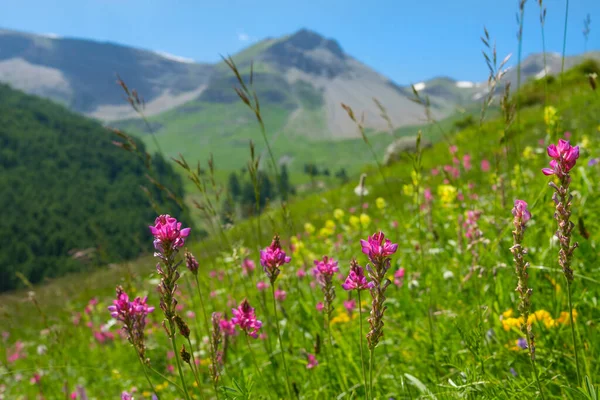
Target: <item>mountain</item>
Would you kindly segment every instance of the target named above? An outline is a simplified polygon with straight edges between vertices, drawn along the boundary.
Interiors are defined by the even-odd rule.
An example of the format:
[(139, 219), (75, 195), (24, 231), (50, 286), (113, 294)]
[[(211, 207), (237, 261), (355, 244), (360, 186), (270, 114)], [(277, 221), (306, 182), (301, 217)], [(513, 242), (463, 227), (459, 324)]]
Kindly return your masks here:
[[(79, 271), (103, 264), (136, 257), (142, 252), (150, 251), (152, 246), (147, 227), (156, 217), (156, 213), (140, 186), (147, 187), (159, 207), (176, 215), (180, 211), (176, 204), (152, 186), (145, 176), (147, 170), (143, 161), (115, 146), (112, 142), (116, 137), (96, 122), (72, 112), (50, 101), (16, 91), (5, 85), (0, 85), (0, 205), (3, 214), (0, 220), (0, 292), (21, 286), (17, 271), (33, 283), (72, 271)], [(184, 196), (181, 178), (163, 158), (152, 157), (153, 176), (165, 184), (179, 197)], [(140, 149), (144, 151), (143, 143), (139, 143)]]
[(46, 97), (59, 102), (72, 110), (105, 120), (111, 120), (129, 117), (133, 115), (129, 106), (124, 102), (123, 94), (115, 84), (117, 73), (145, 96), (149, 113), (157, 113), (184, 103), (198, 95), (207, 83), (213, 69), (211, 65), (194, 63), (171, 56), (109, 43), (101, 43), (96, 41), (37, 35), (0, 29), (0, 80), (28, 93)]
[[(237, 81), (225, 63), (203, 64), (151, 51), (86, 40), (42, 36), (4, 30), (0, 32), (0, 79), (18, 88), (56, 100), (74, 110), (139, 135), (154, 149), (146, 124), (139, 120), (124, 99), (122, 91), (114, 82), (117, 72), (129, 87), (138, 91), (146, 101), (145, 111), (156, 138), (166, 156), (176, 156), (179, 152), (191, 161), (205, 160), (212, 151), (220, 168), (243, 168), (248, 155), (248, 140), (253, 139), (259, 146), (263, 143), (254, 117), (244, 106), (233, 89)], [(322, 162), (333, 168), (349, 168), (372, 160), (354, 125), (340, 105), (344, 103), (352, 107), (358, 116), (363, 115), (369, 132), (388, 131), (388, 126), (373, 98), (384, 104), (393, 127), (408, 130), (424, 123), (424, 108), (410, 100), (413, 96), (411, 87), (397, 84), (347, 53), (338, 42), (305, 28), (287, 36), (265, 39), (232, 56), (247, 81), (253, 61), (254, 82), (270, 141), (281, 162), (291, 163), (292, 170), (301, 171), (303, 163)], [(430, 100), (432, 117), (439, 119), (455, 114), (457, 110), (472, 109), (488, 90), (486, 82), (457, 81), (447, 76), (414, 83), (415, 90)], [(542, 76), (543, 58), (538, 54), (526, 58), (522, 65), (522, 81)], [(560, 71), (560, 56), (547, 53), (549, 74)], [(508, 69), (506, 77), (516, 87), (516, 69)], [(582, 60), (583, 56), (566, 58), (566, 68)], [(391, 139), (380, 139), (383, 150)], [(330, 157), (339, 151), (349, 157)], [(315, 141), (327, 142), (327, 146), (315, 146)]]

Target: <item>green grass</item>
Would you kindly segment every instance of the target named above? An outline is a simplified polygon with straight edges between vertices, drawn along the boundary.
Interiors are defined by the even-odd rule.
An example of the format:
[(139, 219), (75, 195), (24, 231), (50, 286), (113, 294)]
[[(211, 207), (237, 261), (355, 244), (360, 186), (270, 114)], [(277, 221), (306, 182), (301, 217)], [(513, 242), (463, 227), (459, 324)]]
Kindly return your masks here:
[[(471, 154), (473, 168), (447, 183), (463, 193), (464, 200), (442, 204), (443, 175), (433, 175), (431, 170), (453, 162), (438, 126), (423, 130), (426, 137), (437, 143), (423, 152), (420, 188), (431, 188), (434, 198), (429, 226), (428, 213), (418, 210), (423, 197), (414, 198), (408, 191), (413, 163), (406, 159), (383, 170), (387, 186), (374, 167), (366, 165), (368, 195), (362, 200), (353, 193), (356, 182), (322, 193), (309, 194), (289, 204), (292, 228), (282, 223), (277, 204), (261, 218), (260, 232), (255, 218), (239, 222), (223, 237), (218, 234), (200, 243), (193, 243), (194, 232), (187, 243), (200, 260), (200, 285), (210, 311), (230, 313), (231, 308), (247, 297), (264, 325), (265, 339), (250, 339), (251, 353), (242, 333), (229, 339), (219, 389), (232, 388), (219, 398), (287, 398), (275, 323), (279, 323), (293, 387), (303, 399), (365, 398), (361, 368), (357, 311), (350, 316), (342, 304), (356, 294), (344, 292), (335, 278), (334, 322), (331, 327), (332, 347), (316, 304), (324, 299), (320, 289), (311, 287), (313, 260), (328, 254), (339, 261), (340, 272), (346, 276), (352, 256), (363, 265), (367, 262), (358, 240), (380, 229), (400, 247), (392, 257), (389, 279), (401, 267), (406, 270), (403, 284), (388, 287), (383, 341), (375, 348), (374, 398), (501, 399), (540, 399), (526, 351), (515, 348), (521, 332), (504, 328), (510, 308), (517, 316), (516, 280), (512, 257), (512, 204), (515, 197), (527, 201), (533, 216), (527, 227), (524, 245), (529, 249), (529, 284), (533, 289), (533, 310), (547, 312), (547, 317), (532, 324), (536, 338), (536, 362), (546, 399), (586, 399), (577, 381), (570, 327), (561, 313), (568, 311), (565, 282), (557, 262), (558, 247), (552, 239), (556, 226), (552, 190), (540, 169), (548, 164), (545, 148), (551, 137), (570, 130), (572, 143), (581, 145), (581, 155), (572, 173), (574, 240), (580, 243), (574, 254), (574, 308), (578, 311), (575, 326), (582, 375), (589, 377), (597, 392), (600, 353), (598, 255), (600, 204), (600, 168), (586, 166), (591, 158), (600, 156), (600, 128), (597, 116), (600, 100), (588, 85), (584, 70), (577, 68), (565, 75), (563, 90), (551, 83), (549, 101), (562, 117), (558, 129), (547, 134), (542, 103), (532, 100), (520, 113), (520, 119), (507, 130), (501, 118), (448, 135), (460, 155)], [(6, 398), (33, 397), (41, 391), (48, 398), (60, 398), (65, 380), (71, 391), (77, 383), (85, 387), (90, 398), (117, 398), (123, 390), (139, 389), (135, 399), (149, 399), (149, 389), (131, 346), (118, 337), (100, 344), (92, 334), (103, 324), (116, 335), (120, 326), (112, 323), (106, 310), (114, 296), (113, 287), (120, 283), (131, 296), (149, 295), (148, 303), (156, 306), (147, 331), (147, 354), (154, 368), (177, 383), (177, 376), (169, 371), (169, 344), (161, 325), (155, 261), (149, 254), (137, 262), (102, 270), (92, 275), (74, 275), (34, 289), (43, 315), (27, 299), (27, 292), (7, 293), (0, 298), (0, 325), (11, 334), (0, 351), (0, 378)], [(274, 321), (270, 292), (256, 291), (257, 281), (266, 279), (259, 265), (251, 277), (242, 277), (239, 256), (242, 246), (258, 265), (258, 250), (268, 245), (274, 232), (280, 233), (293, 262), (284, 266), (276, 284), (288, 294), (278, 306), (279, 321)], [(189, 368), (185, 375), (194, 398), (214, 398), (206, 364), (210, 350), (201, 337), (206, 332), (195, 289), (189, 287), (190, 274), (182, 265), (178, 299), (184, 310), (180, 311), (192, 329), (192, 344), (200, 361), (200, 388), (195, 387)], [(459, 234), (459, 217), (474, 209), (482, 211), (479, 226), (486, 241), (477, 247), (482, 274), (463, 282), (474, 256), (465, 246), (466, 237)], [(161, 399), (183, 398), (173, 384), (163, 385), (165, 379), (150, 373)], [(354, 158), (354, 147), (340, 153), (312, 145), (318, 157)], [(25, 357), (10, 363), (4, 360), (5, 351), (12, 353), (16, 342), (23, 341)], [(363, 321), (367, 332), (371, 297), (363, 291)], [(521, 95), (539, 100), (539, 82), (525, 87)], [(316, 354), (319, 366), (307, 370), (307, 353)], [(92, 296), (100, 301), (88, 314), (83, 311)], [(479, 166), (483, 159), (491, 160), (492, 172), (483, 172)], [(42, 373), (41, 386), (28, 383), (34, 373)], [(363, 211), (371, 220), (356, 224), (354, 219)], [(344, 209), (345, 216), (335, 220), (334, 209)], [(296, 278), (299, 268), (309, 272), (305, 279)], [(315, 233), (304, 232), (306, 222), (315, 226)], [(386, 207), (376, 207), (378, 196), (386, 199)], [(76, 326), (71, 319), (82, 312), (82, 321)], [(46, 354), (37, 355), (40, 344), (47, 346)], [(336, 227), (322, 232), (330, 219)], [(382, 149), (374, 136), (373, 145), (379, 153)], [(348, 142), (344, 146), (359, 146), (359, 142)], [(154, 249), (148, 237), (148, 254)], [(252, 353), (261, 371), (255, 370)], [(508, 156), (503, 158), (505, 142)]]

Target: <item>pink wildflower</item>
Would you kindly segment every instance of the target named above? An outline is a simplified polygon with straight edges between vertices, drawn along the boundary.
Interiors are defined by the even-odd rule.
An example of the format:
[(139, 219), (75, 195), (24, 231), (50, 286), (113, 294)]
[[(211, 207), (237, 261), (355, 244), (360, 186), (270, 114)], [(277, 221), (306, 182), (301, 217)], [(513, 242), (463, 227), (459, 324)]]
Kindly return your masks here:
[(250, 275), (255, 270), (256, 266), (253, 260), (249, 259), (250, 258), (245, 258), (243, 261), (241, 266), (243, 275)]
[(264, 271), (269, 278), (272, 285), (279, 275), (281, 266), (291, 261), (291, 257), (287, 256), (285, 252), (281, 248), (279, 236), (275, 235), (271, 244), (271, 245), (260, 252), (260, 261)]
[(429, 204), (433, 199), (433, 197), (432, 192), (430, 188), (425, 188), (424, 191), (424, 196), (425, 202)]
[(189, 235), (191, 228), (181, 228), (182, 224), (168, 214), (162, 215), (156, 218), (154, 226), (149, 226), (151, 233), (155, 236), (154, 245), (155, 249), (159, 251), (163, 255), (177, 249), (182, 247), (185, 242), (185, 238)]
[(262, 291), (263, 291), (268, 288), (269, 284), (263, 281), (260, 281), (256, 283), (257, 290)]
[(246, 299), (244, 299), (237, 309), (232, 309), (233, 314), (233, 318), (231, 320), (232, 323), (238, 326), (249, 335), (257, 339), (259, 330), (262, 326), (262, 322), (256, 318), (255, 312)]
[(550, 168), (543, 168), (542, 171), (546, 176), (555, 174), (560, 178), (566, 175), (574, 167), (579, 156), (579, 146), (571, 146), (567, 140), (560, 139), (557, 145), (552, 144), (548, 146), (547, 151), (548, 156), (552, 158), (550, 162)]
[(311, 369), (315, 368), (318, 364), (318, 362), (315, 355), (312, 354), (308, 354), (307, 357), (308, 362), (307, 363), (307, 369)]
[(468, 171), (469, 170), (472, 168), (471, 161), (471, 157), (469, 154), (465, 154), (463, 157), (462, 164), (463, 164), (463, 168)]
[(235, 323), (226, 319), (220, 319), (219, 324), (220, 327), (224, 334), (228, 336), (233, 336), (236, 334), (235, 327)]
[(360, 240), (362, 248), (362, 252), (369, 257), (370, 261), (375, 264), (381, 262), (384, 258), (388, 257), (396, 252), (399, 244), (393, 244), (389, 239), (385, 239), (385, 235), (380, 231), (368, 237), (368, 240)]
[(351, 315), (354, 311), (356, 309), (357, 303), (355, 299), (349, 299), (351, 300), (344, 301), (343, 305), (347, 312)]
[(305, 277), (306, 275), (306, 271), (302, 268), (301, 268), (297, 270), (296, 274), (299, 279), (301, 279)]
[(451, 145), (449, 148), (450, 153), (453, 154), (457, 153), (458, 149), (459, 148), (455, 145)]
[(519, 220), (520, 225), (524, 225), (531, 219), (531, 212), (527, 209), (528, 205), (525, 201), (521, 200), (515, 200), (514, 204), (514, 208), (512, 209), (512, 213), (516, 220), (514, 221)]
[(394, 277), (394, 284), (399, 287), (401, 287), (402, 286), (404, 282), (405, 270), (404, 268), (400, 268), (395, 272)]
[(283, 290), (279, 288), (275, 291), (275, 299), (280, 302), (282, 302), (286, 299), (287, 293)]
[(331, 278), (335, 273), (339, 271), (338, 262), (334, 259), (327, 256), (323, 256), (322, 260), (315, 260), (314, 263), (316, 267), (313, 269), (313, 273), (316, 277), (318, 282), (323, 283), (324, 279)]
[(347, 291), (354, 290), (364, 290), (372, 288), (375, 284), (372, 282), (368, 282), (363, 269), (354, 258), (351, 262), (351, 266), (349, 274), (345, 281), (342, 285), (342, 288)]
[(322, 312), (324, 308), (324, 306), (323, 302), (318, 302), (316, 305), (316, 307), (317, 311)]
[(39, 384), (41, 381), (41, 377), (38, 373), (34, 374), (30, 380), (30, 383), (35, 384)]
[(481, 170), (484, 172), (489, 172), (490, 170), (490, 162), (487, 160), (485, 159), (481, 161)]
[(113, 305), (108, 307), (112, 317), (123, 323), (123, 329), (127, 334), (129, 340), (134, 346), (140, 355), (144, 356), (144, 330), (146, 323), (146, 318), (148, 314), (154, 311), (154, 307), (148, 306), (146, 303), (147, 297), (142, 298), (138, 297), (131, 301), (127, 295), (119, 285), (117, 288), (117, 299), (113, 301)]
[(437, 168), (433, 168), (431, 171), (431, 175), (434, 176), (440, 175), (439, 174), (439, 169)]
[(122, 400), (134, 400), (133, 396), (131, 395), (127, 392), (122, 392), (121, 399)]
[(199, 264), (195, 257), (194, 257), (192, 253), (186, 250), (185, 253), (186, 266), (190, 272), (191, 272), (195, 275), (197, 275)]

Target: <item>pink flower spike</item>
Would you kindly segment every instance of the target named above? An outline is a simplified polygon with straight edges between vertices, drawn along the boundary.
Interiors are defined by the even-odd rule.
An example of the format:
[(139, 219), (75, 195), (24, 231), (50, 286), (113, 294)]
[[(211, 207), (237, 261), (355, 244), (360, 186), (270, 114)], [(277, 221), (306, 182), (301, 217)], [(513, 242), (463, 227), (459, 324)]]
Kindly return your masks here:
[(244, 275), (249, 275), (255, 270), (256, 266), (253, 260), (249, 259), (250, 258), (245, 258), (242, 263), (242, 271)]
[(235, 325), (233, 322), (226, 319), (222, 319), (219, 321), (219, 325), (224, 334), (228, 336), (233, 336), (236, 334)]
[(311, 369), (315, 368), (318, 364), (318, 362), (315, 355), (312, 354), (308, 354), (307, 357), (308, 362), (307, 363), (307, 369)]
[(579, 157), (579, 146), (571, 146), (567, 140), (560, 139), (557, 145), (552, 144), (547, 147), (548, 156), (552, 158), (550, 162), (550, 168), (543, 168), (542, 171), (546, 176), (551, 175), (558, 175), (559, 179), (563, 179), (575, 165), (576, 161)]
[(257, 339), (259, 330), (262, 326), (262, 322), (256, 318), (255, 312), (246, 299), (244, 299), (237, 309), (232, 309), (233, 314), (233, 318), (231, 320), (232, 323), (238, 326), (250, 336)]
[(514, 222), (515, 226), (519, 226), (524, 227), (527, 222), (531, 219), (531, 212), (527, 209), (528, 205), (525, 201), (521, 200), (515, 200), (514, 204), (514, 208), (512, 209), (512, 213), (515, 218)]
[(280, 267), (291, 261), (291, 257), (287, 256), (285, 252), (281, 248), (279, 235), (275, 235), (270, 246), (269, 246), (260, 252), (260, 261), (264, 271), (269, 278), (271, 284), (273, 284), (280, 272)]
[(404, 282), (405, 270), (404, 268), (400, 268), (395, 272), (394, 277), (394, 284), (399, 287), (401, 287), (402, 286)]
[(490, 168), (490, 163), (489, 161), (484, 159), (484, 160), (481, 161), (481, 170), (484, 172), (489, 172)]
[(354, 258), (351, 262), (351, 266), (349, 274), (344, 283), (341, 285), (343, 289), (347, 291), (356, 290), (364, 290), (369, 289), (374, 287), (374, 282), (368, 282), (366, 277), (365, 277), (363, 268), (359, 265)]
[(552, 144), (547, 147), (547, 152), (548, 156), (553, 158), (557, 158), (559, 157), (559, 153), (556, 146), (553, 144)]
[(275, 299), (280, 302), (282, 302), (286, 299), (287, 293), (283, 290), (279, 288), (275, 291)]
[(344, 307), (348, 313), (348, 314), (352, 314), (356, 308), (357, 307), (357, 303), (355, 299), (351, 299), (343, 302)]
[(154, 237), (154, 247), (161, 254), (169, 253), (177, 250), (183, 246), (185, 242), (185, 238), (189, 235), (191, 228), (181, 228), (182, 224), (168, 214), (164, 214), (156, 218), (154, 226), (149, 226), (150, 231)]
[(398, 245), (393, 243), (388, 239), (385, 239), (384, 233), (380, 231), (368, 237), (368, 240), (360, 240), (362, 248), (362, 252), (369, 257), (370, 261), (376, 264), (386, 258), (393, 254), (397, 251)]

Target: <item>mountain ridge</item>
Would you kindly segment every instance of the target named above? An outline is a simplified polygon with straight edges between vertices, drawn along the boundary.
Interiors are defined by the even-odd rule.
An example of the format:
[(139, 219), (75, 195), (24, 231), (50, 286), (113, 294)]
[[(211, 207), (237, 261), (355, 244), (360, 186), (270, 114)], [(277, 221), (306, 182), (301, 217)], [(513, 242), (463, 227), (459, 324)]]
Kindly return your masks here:
[[(236, 80), (224, 63), (201, 63), (166, 53), (135, 48), (108, 41), (104, 42), (77, 38), (65, 38), (0, 29), (0, 80), (26, 92), (55, 100), (78, 112), (105, 122), (125, 121), (138, 117), (125, 100), (122, 92), (115, 83), (117, 73), (146, 100), (145, 114), (153, 118), (160, 133), (175, 133), (174, 125), (164, 121), (171, 112), (188, 116), (198, 111), (240, 101), (233, 90)], [(231, 56), (247, 79), (252, 61), (255, 75), (255, 85), (262, 103), (269, 107), (277, 106), (288, 121), (279, 128), (289, 130), (288, 137), (302, 136), (312, 139), (342, 139), (358, 137), (357, 128), (340, 106), (342, 102), (351, 106), (357, 114), (365, 113), (365, 127), (378, 131), (388, 130), (388, 126), (373, 99), (378, 99), (386, 108), (393, 127), (417, 125), (423, 122), (423, 108), (412, 101), (413, 94), (410, 85), (401, 85), (346, 52), (338, 41), (302, 27), (295, 32), (278, 38), (265, 38)], [(415, 83), (415, 89), (430, 99), (432, 117), (442, 118), (481, 99), (487, 89), (486, 83), (457, 80), (443, 75)], [(522, 60), (522, 80), (540, 76), (540, 55), (535, 54)], [(550, 73), (557, 72), (558, 55), (546, 53)], [(220, 134), (235, 135), (236, 125), (224, 120)], [(516, 86), (516, 70), (508, 69), (506, 79)], [(565, 59), (566, 68), (571, 66), (584, 57), (578, 56)], [(208, 116), (200, 113), (196, 117), (201, 127)], [(177, 132), (189, 136), (191, 132)]]

